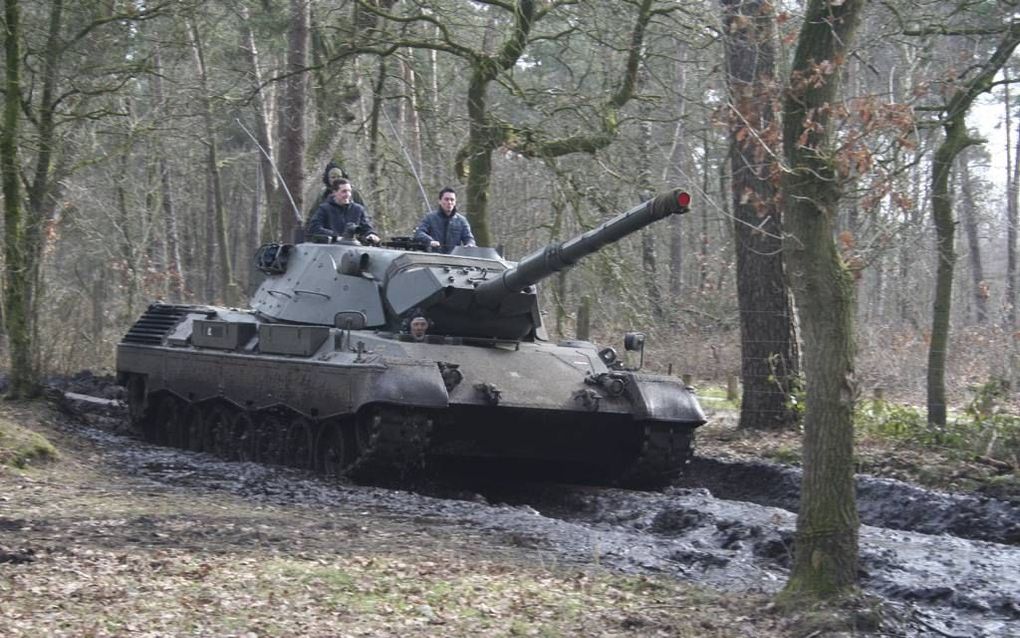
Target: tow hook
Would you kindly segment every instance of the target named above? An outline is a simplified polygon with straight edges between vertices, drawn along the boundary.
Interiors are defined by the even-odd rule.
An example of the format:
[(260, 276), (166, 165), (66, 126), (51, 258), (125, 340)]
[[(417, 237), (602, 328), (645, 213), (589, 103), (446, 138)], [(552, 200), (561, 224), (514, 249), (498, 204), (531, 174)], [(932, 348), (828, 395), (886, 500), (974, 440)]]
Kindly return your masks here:
[(585, 383), (589, 385), (594, 385), (603, 388), (609, 395), (615, 397), (620, 396), (625, 392), (627, 382), (625, 377), (617, 373), (600, 373), (596, 375), (590, 375), (585, 378)]
[(499, 404), (501, 396), (501, 391), (493, 383), (478, 383), (473, 387), (482, 394), (487, 403), (494, 406)]
[(601, 397), (596, 391), (590, 388), (583, 388), (575, 391), (572, 396), (573, 400), (580, 402), (584, 408), (591, 412), (596, 412), (599, 408), (599, 404)]

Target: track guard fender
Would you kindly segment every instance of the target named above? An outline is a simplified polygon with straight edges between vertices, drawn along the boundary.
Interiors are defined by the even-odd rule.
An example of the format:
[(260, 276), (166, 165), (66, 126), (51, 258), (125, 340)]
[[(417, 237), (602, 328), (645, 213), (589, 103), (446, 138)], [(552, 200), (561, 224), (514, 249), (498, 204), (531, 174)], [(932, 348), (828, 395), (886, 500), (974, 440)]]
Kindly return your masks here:
[(446, 408), (449, 404), (449, 396), (437, 364), (430, 361), (387, 360), (386, 369), (382, 374), (359, 377), (352, 390), (352, 400), (354, 412), (366, 404), (381, 403), (401, 406), (423, 408)]
[(693, 391), (684, 385), (679, 379), (658, 375), (627, 373), (626, 395), (633, 407), (635, 419), (682, 423), (697, 426), (706, 423), (706, 417)]

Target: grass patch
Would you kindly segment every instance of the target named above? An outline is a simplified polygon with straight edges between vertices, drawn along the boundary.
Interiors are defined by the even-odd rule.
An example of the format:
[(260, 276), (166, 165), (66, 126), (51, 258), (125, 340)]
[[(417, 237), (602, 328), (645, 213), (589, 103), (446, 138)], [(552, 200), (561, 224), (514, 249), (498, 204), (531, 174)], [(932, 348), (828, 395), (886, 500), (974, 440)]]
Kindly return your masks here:
[(198, 555), (174, 550), (142, 553), (75, 548), (54, 560), (47, 556), (21, 571), (15, 584), (0, 582), (0, 619), (13, 637), (51, 633), (86, 634), (153, 632), (171, 634), (288, 636), (293, 635), (516, 636), (638, 635), (645, 636), (779, 636), (783, 619), (761, 612), (767, 599), (752, 595), (738, 597), (684, 586), (674, 582), (583, 571), (554, 571), (460, 558), (447, 553), (418, 557), (377, 554), (262, 558), (242, 555)]
[(19, 468), (24, 468), (30, 465), (55, 459), (57, 455), (56, 448), (42, 435), (16, 424), (0, 415), (0, 466), (9, 466)]
[(697, 388), (696, 394), (699, 401), (706, 401), (706, 406), (714, 409), (739, 410), (740, 406), (739, 398), (735, 400), (728, 399), (726, 387), (720, 386), (707, 386)]

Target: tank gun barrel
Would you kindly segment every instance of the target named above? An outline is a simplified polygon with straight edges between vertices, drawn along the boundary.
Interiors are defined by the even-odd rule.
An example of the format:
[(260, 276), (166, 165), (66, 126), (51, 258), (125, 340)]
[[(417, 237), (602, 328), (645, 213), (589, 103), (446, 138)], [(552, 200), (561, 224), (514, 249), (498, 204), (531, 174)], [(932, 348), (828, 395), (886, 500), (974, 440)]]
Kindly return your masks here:
[(567, 240), (550, 244), (526, 256), (514, 267), (503, 272), (500, 277), (481, 282), (476, 289), (479, 301), (485, 306), (493, 306), (506, 295), (521, 291), (556, 272), (572, 266), (583, 257), (595, 252), (607, 244), (615, 242), (659, 220), (674, 214), (683, 214), (689, 210), (690, 195), (678, 188), (667, 193), (661, 194), (601, 224), (595, 228)]

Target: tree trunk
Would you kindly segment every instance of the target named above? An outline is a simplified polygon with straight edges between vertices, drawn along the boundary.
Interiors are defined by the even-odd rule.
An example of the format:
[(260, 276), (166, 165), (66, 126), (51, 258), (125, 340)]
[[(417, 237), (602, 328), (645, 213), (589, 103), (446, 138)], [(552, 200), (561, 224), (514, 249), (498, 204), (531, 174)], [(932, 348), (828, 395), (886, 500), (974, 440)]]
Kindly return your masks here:
[[(708, 210), (704, 210), (700, 215), (701, 225), (697, 238), (698, 246), (698, 282), (697, 289), (699, 293), (703, 293), (707, 290), (709, 275), (709, 258), (710, 253), (709, 216)], [(706, 127), (703, 131), (702, 142), (706, 166), (710, 166), (710, 149), (709, 132)], [(709, 171), (705, 170), (703, 174), (702, 191), (708, 194), (710, 181)], [(720, 163), (719, 177), (720, 187), (720, 193), (724, 192), (725, 175)]]
[[(37, 392), (40, 367), (36, 358), (38, 341), (37, 305), (42, 276), (41, 263), (45, 238), (44, 227), (52, 216), (54, 197), (54, 182), (52, 178), (52, 167), (56, 126), (56, 87), (64, 43), (62, 21), (64, 4), (62, 0), (53, 0), (49, 5), (47, 34), (42, 59), (41, 85), (38, 89), (39, 97), (33, 119), (37, 129), (35, 166), (26, 192), (27, 208), (22, 208), (23, 202), (18, 202), (18, 218), (15, 233), (21, 239), (20, 257), (15, 268), (24, 269), (15, 276), (21, 280), (19, 298), (12, 308), (9, 304), (7, 310), (22, 313), (25, 335), (23, 342), (20, 337), (9, 335), (12, 354), (12, 395), (29, 395)], [(21, 342), (28, 349), (26, 353), (14, 352)], [(15, 1), (11, 6), (16, 21), (19, 7)], [(21, 356), (27, 357), (23, 370), (17, 372), (14, 368), (22, 365)], [(20, 76), (18, 74), (16, 95), (24, 97), (20, 92)], [(17, 39), (20, 35), (8, 37), (20, 49)], [(23, 378), (15, 379), (19, 372), (25, 374)], [(16, 129), (12, 133), (16, 142), (17, 134)]]
[[(1015, 156), (1010, 156), (1011, 118), (1010, 85), (1008, 81), (1004, 84), (1005, 96), (1005, 110), (1007, 173), (1007, 234), (1006, 243), (1007, 267), (1005, 291), (1005, 306), (1006, 310), (1005, 323), (1007, 331), (1012, 331), (1017, 325), (1017, 236), (1020, 219), (1018, 212), (1018, 189), (1020, 185), (1020, 119), (1016, 128), (1017, 138), (1013, 150)], [(1007, 71), (1005, 79), (1010, 79)]]
[(217, 139), (212, 113), (211, 97), (202, 42), (196, 24), (191, 21), (189, 30), (201, 95), (199, 97), (205, 132), (206, 162), (211, 182), (216, 245), (218, 259), (216, 267), (219, 292), (227, 305), (237, 305), (241, 299), (233, 275), (227, 222), (220, 176)]
[(953, 277), (955, 265), (955, 222), (952, 209), (952, 200), (949, 190), (949, 179), (955, 159), (966, 147), (980, 141), (968, 137), (965, 118), (971, 106), (978, 96), (991, 88), (995, 75), (1007, 61), (1020, 41), (1020, 23), (1012, 23), (1005, 33), (990, 58), (979, 66), (981, 72), (970, 76), (966, 83), (949, 98), (943, 122), (944, 139), (935, 152), (932, 163), (932, 211), (936, 233), (937, 268), (928, 361), (927, 392), (928, 423), (933, 426), (945, 427), (947, 411), (945, 381), (945, 365), (948, 346)]
[(785, 428), (796, 423), (796, 415), (788, 406), (798, 380), (799, 358), (791, 298), (785, 282), (782, 258), (782, 237), (781, 210), (777, 200), (778, 163), (772, 152), (779, 134), (774, 115), (774, 16), (771, 3), (764, 0), (722, 0), (728, 85), (731, 98), (730, 146), (731, 178), (737, 269), (737, 287), (741, 329), (741, 374), (743, 387), (740, 427), (752, 429)]
[[(784, 253), (804, 339), (804, 369), (806, 380), (806, 405), (803, 442), (803, 476), (793, 564), (784, 594), (787, 598), (834, 598), (856, 589), (859, 521), (853, 483), (853, 411), (857, 388), (854, 371), (854, 283), (833, 241), (833, 226), (841, 193), (838, 179), (828, 158), (830, 151), (830, 112), (823, 107), (835, 101), (838, 71), (827, 75), (815, 73), (817, 63), (837, 64), (849, 51), (863, 0), (850, 0), (837, 4), (822, 0), (810, 0), (800, 33), (784, 105), (783, 147), (789, 168), (782, 181), (786, 205)], [(804, 127), (811, 116), (812, 128)]]
[(290, 195), (280, 208), (280, 238), (286, 242), (293, 241), (295, 230), (303, 224), (301, 211), (303, 207), (306, 97), (306, 75), (308, 39), (310, 24), (308, 0), (291, 0), (290, 5), (291, 10), (288, 34), (288, 51), (286, 67), (287, 77), (283, 96), (281, 100), (279, 125), (281, 146), (279, 163), (284, 184)]
[(967, 153), (963, 153), (958, 162), (958, 180), (961, 197), (961, 215), (963, 219), (968, 245), (968, 254), (970, 266), (972, 287), (971, 293), (974, 301), (974, 321), (979, 324), (983, 324), (987, 322), (988, 283), (984, 280), (979, 231), (979, 215), (974, 197), (974, 187), (969, 170)]
[(205, 207), (205, 214), (202, 219), (204, 223), (203, 264), (205, 294), (203, 295), (206, 300), (212, 300), (216, 298), (215, 281), (215, 271), (216, 239), (215, 226), (213, 221), (214, 213), (214, 201), (212, 175), (210, 171), (206, 170)]
[(383, 93), (387, 72), (387, 58), (381, 57), (378, 63), (377, 75), (373, 86), (371, 107), (369, 113), (369, 123), (368, 132), (369, 138), (368, 175), (374, 185), (378, 188), (382, 181), (381, 156), (379, 146), (380, 134), (380, 120), (383, 115), (382, 110), (385, 106), (383, 98)]
[(138, 260), (136, 248), (137, 239), (132, 236), (129, 211), (123, 181), (128, 173), (128, 155), (123, 153), (120, 157), (120, 177), (114, 182), (114, 199), (116, 203), (118, 218), (118, 223), (121, 233), (121, 251), (120, 258), (123, 262), (123, 284), (127, 295), (124, 316), (128, 321), (136, 315), (136, 307), (139, 287)]
[[(655, 230), (646, 227), (641, 233), (642, 272), (653, 318), (658, 322), (664, 318), (665, 312), (662, 293), (658, 281), (658, 269), (655, 240), (657, 234)], [(639, 153), (641, 158), (638, 179), (641, 201), (645, 201), (654, 195), (651, 161), (652, 155), (652, 131), (651, 122), (652, 114), (647, 104), (643, 104), (638, 108), (642, 120), (640, 126)], [(643, 86), (646, 82), (647, 70), (643, 66), (638, 78)]]
[(5, 329), (10, 353), (10, 381), (8, 396), (18, 398), (35, 395), (38, 390), (38, 377), (33, 365), (30, 320), (30, 275), (25, 253), (25, 222), (23, 214), (17, 153), (18, 149), (18, 127), (22, 95), (20, 84), (20, 8), (17, 0), (4, 0), (4, 39), (5, 61), (3, 127), (0, 127), (0, 174), (3, 186), (5, 231), (4, 306)]
[(264, 95), (258, 51), (253, 32), (249, 23), (248, 7), (241, 6), (242, 49), (246, 54), (250, 73), (252, 92), (251, 106), (255, 122), (255, 137), (262, 148), (258, 153), (261, 181), (264, 192), (267, 213), (263, 222), (263, 227), (257, 229), (259, 238), (263, 241), (270, 241), (275, 235), (275, 231), (278, 227), (279, 186), (273, 165), (274, 147), (270, 132), (269, 120)]
[(488, 209), (488, 196), (492, 167), (491, 154), (498, 144), (498, 138), (491, 129), (487, 115), (487, 84), (492, 79), (486, 71), (489, 66), (475, 69), (468, 90), (469, 139), (463, 151), (466, 155), (467, 197), (467, 213), (478, 245), (491, 246), (493, 242), (489, 226)]
[[(172, 175), (166, 152), (159, 152), (157, 169), (160, 177), (161, 202), (164, 226), (163, 233), (166, 256), (165, 268), (169, 283), (168, 289), (171, 302), (180, 302), (184, 296), (184, 280), (181, 267), (180, 238), (178, 230), (177, 212), (174, 206), (174, 199)], [(169, 118), (170, 114), (165, 99), (163, 88), (160, 49), (157, 43), (153, 50), (153, 71), (152, 78), (153, 86), (154, 108), (160, 112), (162, 117)]]
[(961, 114), (954, 123), (946, 127), (946, 137), (933, 156), (932, 195), (932, 211), (935, 225), (937, 262), (931, 338), (929, 345), (927, 389), (928, 424), (944, 426), (946, 421), (945, 364), (948, 345), (952, 292), (952, 280), (956, 261), (955, 244), (955, 222), (952, 211), (952, 200), (948, 187), (953, 162), (958, 153), (968, 145), (964, 118)]

